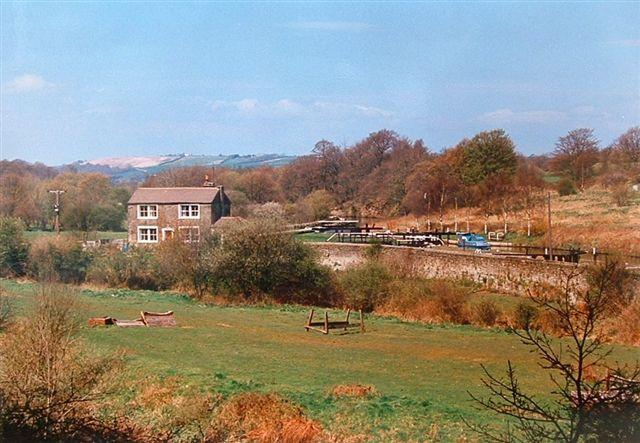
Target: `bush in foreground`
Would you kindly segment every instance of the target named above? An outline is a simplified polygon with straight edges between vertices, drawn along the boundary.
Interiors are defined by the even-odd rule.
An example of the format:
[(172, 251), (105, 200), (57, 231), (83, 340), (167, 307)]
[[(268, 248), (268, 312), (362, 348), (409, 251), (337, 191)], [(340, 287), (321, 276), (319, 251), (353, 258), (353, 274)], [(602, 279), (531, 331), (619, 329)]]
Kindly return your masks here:
[(15, 323), (7, 332), (0, 344), (0, 424), (5, 437), (9, 440), (41, 440), (45, 441), (80, 440), (104, 433), (108, 430), (98, 421), (92, 408), (106, 392), (106, 385), (118, 362), (110, 358), (97, 357), (89, 353), (77, 336), (79, 326), (74, 316), (74, 296), (61, 287), (48, 286), (40, 289), (35, 306), (28, 316)]
[(13, 305), (11, 301), (2, 288), (0, 288), (0, 331), (2, 331), (9, 326), (13, 316)]
[(298, 407), (276, 394), (244, 393), (234, 397), (222, 405), (212, 426), (207, 435), (208, 441), (243, 441), (268, 442), (295, 442), (302, 443), (316, 441), (321, 437), (322, 429), (319, 423), (306, 418), (302, 410)]

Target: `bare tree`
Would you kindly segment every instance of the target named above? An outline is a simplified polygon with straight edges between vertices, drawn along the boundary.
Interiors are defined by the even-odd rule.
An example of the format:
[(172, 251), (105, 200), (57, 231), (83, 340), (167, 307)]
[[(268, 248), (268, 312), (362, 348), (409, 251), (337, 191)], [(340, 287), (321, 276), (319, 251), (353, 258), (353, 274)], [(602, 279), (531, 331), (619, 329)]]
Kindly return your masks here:
[(487, 426), (470, 426), (490, 441), (517, 442), (561, 441), (574, 443), (581, 441), (637, 441), (640, 436), (640, 368), (637, 362), (633, 368), (609, 365), (610, 347), (606, 345), (606, 337), (600, 325), (601, 321), (630, 299), (627, 289), (628, 275), (623, 266), (614, 260), (600, 267), (588, 271), (586, 289), (580, 289), (578, 281), (584, 271), (578, 268), (566, 274), (563, 288), (530, 293), (530, 298), (537, 307), (554, 315), (561, 326), (563, 338), (558, 339), (527, 325), (524, 330), (514, 330), (515, 334), (539, 356), (541, 369), (548, 371), (553, 387), (550, 400), (543, 400), (527, 392), (521, 387), (514, 367), (509, 360), (505, 376), (498, 376), (490, 372), (483, 366), (485, 373), (482, 383), (488, 391), (488, 397), (470, 396), (482, 407), (507, 417), (508, 426), (504, 429)]
[(617, 160), (623, 163), (629, 163), (640, 162), (640, 126), (636, 126), (629, 129), (612, 143), (611, 148)]

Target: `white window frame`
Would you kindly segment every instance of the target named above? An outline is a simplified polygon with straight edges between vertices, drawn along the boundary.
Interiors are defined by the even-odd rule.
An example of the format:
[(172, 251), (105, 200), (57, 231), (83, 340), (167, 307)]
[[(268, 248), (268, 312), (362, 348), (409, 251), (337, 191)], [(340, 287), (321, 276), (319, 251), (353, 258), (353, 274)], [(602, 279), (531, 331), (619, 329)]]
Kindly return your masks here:
[[(200, 204), (183, 203), (178, 205), (178, 219), (200, 219), (201, 209)], [(183, 215), (182, 209), (186, 206), (188, 215)], [(192, 215), (196, 212), (197, 212), (197, 215)], [(195, 212), (194, 211), (195, 208)]]
[[(183, 242), (188, 243), (198, 243), (200, 240), (200, 227), (198, 226), (181, 226), (177, 228), (179, 232), (179, 237)], [(192, 230), (196, 230), (197, 234), (197, 239), (193, 241), (192, 234)], [(184, 232), (186, 231), (188, 234), (188, 238), (186, 238)]]
[[(137, 205), (137, 218), (140, 219), (157, 219), (158, 217), (158, 205), (156, 204), (139, 204), (141, 205)], [(142, 211), (142, 207), (146, 207), (147, 216), (142, 216), (141, 213)], [(154, 213), (155, 211), (155, 216), (152, 215), (148, 215), (151, 213), (151, 207), (155, 208)]]
[[(138, 243), (158, 243), (159, 236), (158, 227), (156, 226), (138, 226), (137, 231), (137, 237)], [(144, 230), (149, 230), (154, 229), (155, 229), (156, 233), (155, 237), (157, 238), (155, 240), (151, 240), (151, 233), (148, 234), (149, 239), (143, 240), (141, 231)]]

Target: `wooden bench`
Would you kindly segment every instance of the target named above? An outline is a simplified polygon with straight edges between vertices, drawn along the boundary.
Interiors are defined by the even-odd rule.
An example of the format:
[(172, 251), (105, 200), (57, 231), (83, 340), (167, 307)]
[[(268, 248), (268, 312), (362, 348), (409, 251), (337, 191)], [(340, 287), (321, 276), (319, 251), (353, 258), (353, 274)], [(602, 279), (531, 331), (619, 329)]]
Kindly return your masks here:
[(325, 310), (324, 321), (313, 321), (315, 310), (311, 309), (306, 325), (304, 326), (306, 331), (313, 330), (327, 335), (331, 329), (341, 329), (345, 330), (353, 328), (359, 328), (361, 332), (365, 332), (365, 329), (362, 311), (359, 310), (359, 323), (350, 323), (350, 317), (351, 311), (349, 308), (347, 311), (346, 317), (344, 321), (329, 321), (328, 313)]

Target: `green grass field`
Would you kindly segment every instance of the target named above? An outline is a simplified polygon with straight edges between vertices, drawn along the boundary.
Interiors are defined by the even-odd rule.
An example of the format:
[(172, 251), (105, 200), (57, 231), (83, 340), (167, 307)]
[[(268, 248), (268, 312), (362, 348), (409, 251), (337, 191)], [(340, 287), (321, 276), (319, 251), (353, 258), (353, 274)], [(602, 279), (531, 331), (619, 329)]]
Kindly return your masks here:
[[(174, 310), (179, 328), (162, 329), (142, 328), (111, 328), (82, 329), (87, 341), (102, 351), (124, 350), (131, 379), (143, 380), (147, 377), (177, 377), (183, 385), (198, 386), (200, 390), (228, 395), (244, 391), (277, 392), (301, 405), (309, 416), (320, 421), (326, 429), (347, 434), (364, 434), (372, 441), (425, 440), (436, 424), (441, 440), (450, 441), (469, 433), (461, 418), (483, 423), (496, 418), (475, 408), (466, 391), (480, 393), (481, 363), (494, 371), (503, 370), (507, 359), (511, 359), (519, 371), (523, 385), (542, 396), (550, 387), (549, 376), (538, 369), (535, 358), (514, 336), (502, 331), (481, 329), (468, 326), (433, 326), (403, 323), (393, 319), (370, 317), (366, 319), (367, 332), (324, 335), (303, 330), (308, 310), (298, 307), (229, 307), (205, 306), (177, 294), (122, 290), (82, 290), (80, 316), (110, 316), (121, 319), (135, 319), (141, 310), (159, 311)], [(355, 383), (375, 386), (377, 395), (362, 399), (336, 398), (329, 393), (335, 385)], [(2, 279), (1, 286), (16, 297), (19, 310), (23, 312), (34, 292), (35, 286)], [(637, 349), (618, 347), (613, 355), (617, 360), (630, 361), (637, 357)]]
[(311, 233), (295, 234), (295, 238), (300, 240), (304, 242), (322, 242), (326, 241), (330, 236), (331, 238), (332, 233), (310, 232)]

